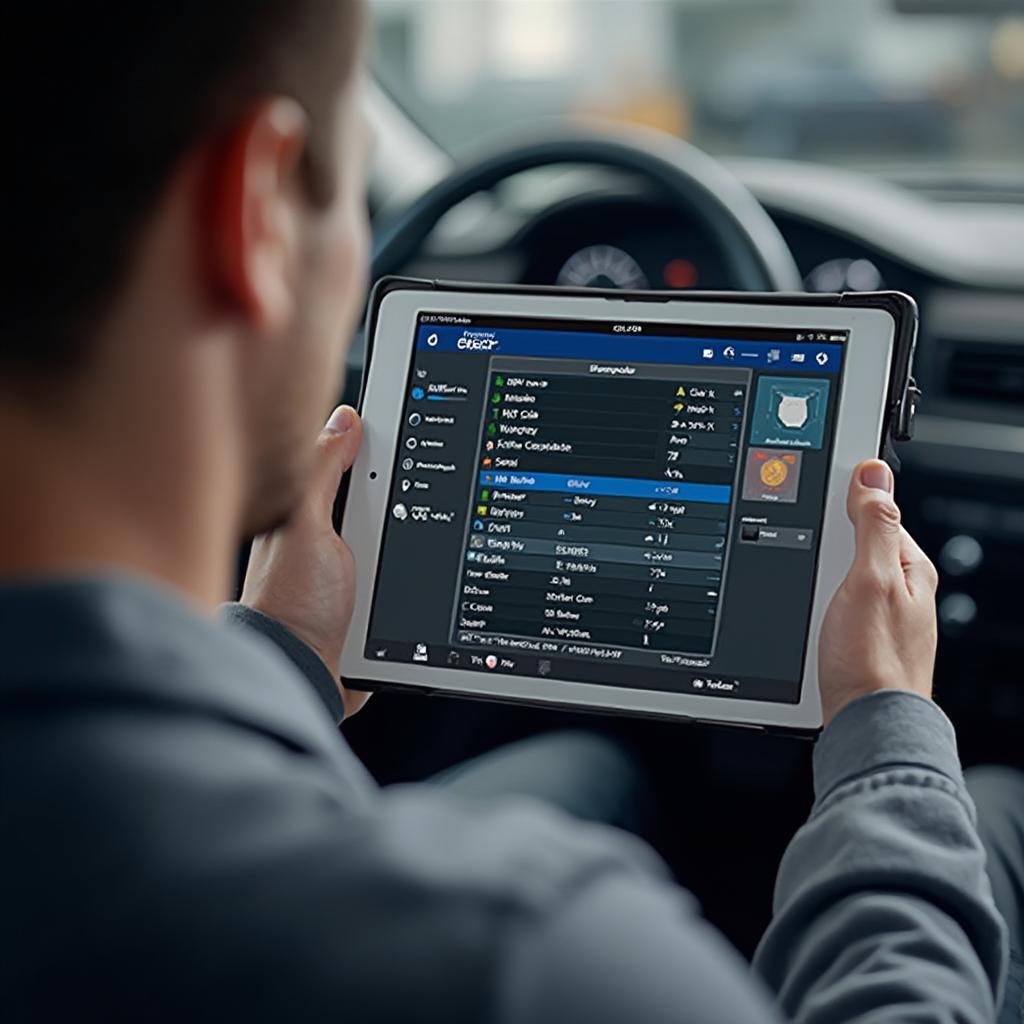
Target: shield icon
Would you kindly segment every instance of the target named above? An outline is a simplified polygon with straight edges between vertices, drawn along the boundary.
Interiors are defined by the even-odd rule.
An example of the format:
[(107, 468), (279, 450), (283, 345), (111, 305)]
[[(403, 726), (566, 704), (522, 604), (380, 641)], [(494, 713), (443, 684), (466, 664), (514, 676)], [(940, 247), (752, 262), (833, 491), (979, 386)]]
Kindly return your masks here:
[(777, 411), (778, 420), (786, 429), (798, 430), (803, 428), (809, 418), (808, 400), (807, 396), (798, 396), (782, 394)]

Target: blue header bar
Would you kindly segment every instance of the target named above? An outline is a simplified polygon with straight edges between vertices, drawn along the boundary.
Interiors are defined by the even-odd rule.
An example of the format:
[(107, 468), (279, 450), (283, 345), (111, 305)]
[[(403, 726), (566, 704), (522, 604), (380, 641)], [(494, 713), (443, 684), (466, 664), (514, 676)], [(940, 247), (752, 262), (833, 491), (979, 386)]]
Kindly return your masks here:
[(730, 501), (732, 489), (729, 485), (672, 482), (634, 478), (571, 476), (549, 473), (487, 470), (480, 473), (479, 482), (482, 487), (606, 496), (614, 496), (726, 504)]
[(464, 327), (421, 325), (418, 330), (417, 349), (471, 355), (497, 355), (548, 358), (563, 358), (624, 363), (647, 363), (744, 367), (785, 372), (811, 371), (817, 374), (839, 374), (843, 347), (837, 344), (758, 341), (680, 336), (613, 335), (598, 333), (491, 327)]

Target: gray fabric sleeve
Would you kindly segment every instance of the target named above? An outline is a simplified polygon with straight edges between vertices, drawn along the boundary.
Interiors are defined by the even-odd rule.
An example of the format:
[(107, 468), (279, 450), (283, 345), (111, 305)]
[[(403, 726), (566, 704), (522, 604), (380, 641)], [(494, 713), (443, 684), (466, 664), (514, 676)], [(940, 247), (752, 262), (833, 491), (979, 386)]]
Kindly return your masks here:
[(952, 725), (934, 703), (910, 693), (889, 691), (864, 697), (845, 708), (823, 733), (814, 755), (815, 801), (808, 823), (795, 835), (780, 865), (774, 903), (775, 917), (755, 957), (755, 967), (775, 992), (786, 1017), (804, 1024), (845, 1024), (849, 1022), (991, 1022), (1006, 959), (1006, 931), (994, 907), (984, 868), (984, 856), (975, 828), (974, 809), (964, 787)]
[(304, 642), (277, 620), (248, 606), (232, 602), (221, 606), (219, 613), (222, 622), (228, 626), (252, 630), (273, 642), (306, 678), (323, 702), (336, 725), (340, 725), (344, 718), (344, 706), (338, 684), (318, 655)]
[(564, 1024), (569, 1021), (585, 1021), (589, 1024), (681, 1024), (772, 1024), (780, 1020), (770, 992), (715, 929), (700, 919), (691, 897), (676, 886), (638, 879), (622, 873), (597, 878), (514, 944), (505, 958), (496, 998), (499, 1009), (494, 1018), (502, 1024)]

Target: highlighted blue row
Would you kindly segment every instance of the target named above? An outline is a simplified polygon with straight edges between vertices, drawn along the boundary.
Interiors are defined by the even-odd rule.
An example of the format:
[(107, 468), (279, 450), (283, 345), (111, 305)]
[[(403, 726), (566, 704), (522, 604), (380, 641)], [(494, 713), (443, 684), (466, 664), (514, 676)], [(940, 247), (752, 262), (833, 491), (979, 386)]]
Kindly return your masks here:
[(817, 374), (839, 374), (843, 348), (840, 344), (780, 342), (682, 336), (648, 336), (526, 329), (422, 325), (418, 330), (417, 347), (424, 350), (479, 356), (526, 356), (612, 362), (745, 367), (753, 369), (771, 369), (777, 372), (813, 372)]
[(508, 489), (640, 498), (670, 501), (686, 501), (727, 504), (731, 501), (732, 488), (728, 485), (686, 483), (630, 478), (577, 476), (546, 473), (495, 471), (480, 472), (480, 485), (486, 487), (503, 487)]

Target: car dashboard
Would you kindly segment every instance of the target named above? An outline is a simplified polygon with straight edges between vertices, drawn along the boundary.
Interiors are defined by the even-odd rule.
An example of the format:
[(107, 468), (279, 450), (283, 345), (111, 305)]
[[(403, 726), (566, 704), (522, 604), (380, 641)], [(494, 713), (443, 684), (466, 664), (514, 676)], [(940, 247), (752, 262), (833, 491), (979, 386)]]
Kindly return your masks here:
[[(732, 168), (768, 209), (792, 251), (808, 291), (896, 289), (914, 296), (922, 319), (914, 373), (924, 393), (915, 440), (899, 447), (903, 463), (898, 493), (906, 523), (940, 568), (940, 649), (936, 690), (958, 716), (1018, 723), (1024, 720), (1024, 689), (1017, 677), (1024, 655), (1019, 580), (1024, 577), (1024, 195), (1000, 196), (999, 203), (960, 196), (940, 198), (864, 175), (772, 161), (749, 162)], [(412, 276), (503, 283), (665, 289), (731, 288), (725, 255), (686, 214), (627, 177), (593, 169), (569, 168), (561, 171), (530, 172), (463, 203), (442, 220), (425, 250), (403, 270)]]

